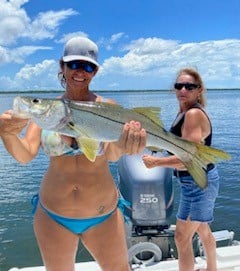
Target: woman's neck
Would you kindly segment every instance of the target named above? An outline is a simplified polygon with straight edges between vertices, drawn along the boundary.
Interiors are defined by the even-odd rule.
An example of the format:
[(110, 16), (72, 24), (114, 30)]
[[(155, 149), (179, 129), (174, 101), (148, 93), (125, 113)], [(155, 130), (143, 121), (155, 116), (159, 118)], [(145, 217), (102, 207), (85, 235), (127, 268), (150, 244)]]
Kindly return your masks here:
[(75, 93), (71, 91), (69, 91), (65, 90), (67, 91), (63, 94), (62, 98), (68, 99), (71, 100), (88, 101), (95, 101), (97, 96), (97, 95), (92, 92), (88, 90), (84, 92), (82, 91), (78, 91), (80, 92)]
[(194, 102), (190, 104), (188, 103), (184, 103), (180, 104), (179, 109), (179, 113), (185, 112), (190, 109), (190, 108), (196, 104), (198, 103), (196, 102)]

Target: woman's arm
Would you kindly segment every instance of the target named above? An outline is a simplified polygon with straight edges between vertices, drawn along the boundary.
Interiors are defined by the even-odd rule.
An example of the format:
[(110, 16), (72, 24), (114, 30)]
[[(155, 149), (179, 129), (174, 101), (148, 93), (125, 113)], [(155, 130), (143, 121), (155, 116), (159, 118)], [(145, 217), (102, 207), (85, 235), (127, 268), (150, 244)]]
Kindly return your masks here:
[(142, 157), (144, 163), (147, 168), (152, 168), (160, 166), (163, 167), (171, 168), (175, 168), (179, 170), (185, 170), (185, 168), (182, 162), (174, 155), (163, 157), (154, 156), (145, 154)]
[[(198, 143), (203, 142), (204, 138), (210, 133), (210, 124), (208, 119), (204, 113), (201, 110), (193, 108), (195, 109), (190, 109), (185, 115), (184, 126), (183, 124), (182, 133), (182, 138), (190, 141)], [(143, 155), (142, 159), (146, 167), (149, 168), (158, 167), (156, 166), (175, 168), (179, 170), (186, 170), (186, 169), (183, 163), (174, 155), (169, 156), (165, 157), (159, 157), (148, 155)]]
[[(37, 125), (33, 123), (29, 123), (30, 120), (17, 118), (13, 116), (11, 111), (7, 111), (0, 116), (0, 135), (4, 144), (4, 145), (7, 150), (18, 162), (22, 163), (26, 163), (30, 161), (37, 155), (40, 144), (40, 136), (41, 130)], [(28, 124), (28, 126), (24, 137), (20, 137), (19, 135), (22, 131)]]

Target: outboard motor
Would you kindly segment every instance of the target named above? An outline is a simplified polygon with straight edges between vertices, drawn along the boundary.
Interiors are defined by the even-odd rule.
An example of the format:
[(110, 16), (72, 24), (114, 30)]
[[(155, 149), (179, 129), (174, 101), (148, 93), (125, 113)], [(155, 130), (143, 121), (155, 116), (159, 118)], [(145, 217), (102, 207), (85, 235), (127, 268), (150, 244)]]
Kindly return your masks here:
[[(131, 263), (159, 261), (164, 258), (171, 257), (169, 238), (173, 236), (169, 229), (170, 227), (169, 219), (173, 210), (174, 195), (173, 191), (172, 174), (172, 169), (169, 168), (157, 167), (150, 169), (146, 168), (142, 160), (142, 154), (140, 155), (126, 155), (121, 158), (118, 163), (119, 187), (121, 193), (125, 199), (131, 203), (131, 209), (127, 210), (126, 214), (130, 217), (130, 222), (126, 223), (127, 241), (129, 249), (129, 258)], [(146, 150), (145, 152), (152, 155), (163, 156), (163, 153), (152, 153)]]

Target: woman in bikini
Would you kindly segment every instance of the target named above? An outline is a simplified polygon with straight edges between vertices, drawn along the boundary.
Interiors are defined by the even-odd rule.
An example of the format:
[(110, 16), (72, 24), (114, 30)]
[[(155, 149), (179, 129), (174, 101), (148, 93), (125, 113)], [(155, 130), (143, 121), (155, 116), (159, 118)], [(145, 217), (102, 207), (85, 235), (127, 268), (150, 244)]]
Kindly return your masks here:
[[(12, 116), (11, 111), (6, 111), (0, 118), (1, 129), (0, 134), (7, 150), (19, 163), (26, 163), (32, 160), (38, 153), (40, 146), (50, 157), (50, 163), (41, 183), (38, 195), (33, 198), (32, 202), (35, 210), (34, 221), (34, 230), (41, 253), (43, 261), (47, 271), (73, 271), (79, 240), (82, 242), (104, 271), (130, 271), (129, 267), (123, 215), (121, 211), (126, 202), (120, 197), (109, 168), (108, 162), (117, 160), (124, 154), (138, 154), (144, 149), (146, 142), (146, 133), (139, 122), (132, 121), (124, 125), (119, 141), (112, 143), (99, 143), (99, 151), (95, 162), (90, 162), (82, 153), (74, 138), (63, 136), (55, 132), (43, 130), (31, 121), (28, 125), (28, 120), (18, 119)], [(87, 38), (76, 37), (69, 40), (65, 46), (63, 56), (60, 61), (60, 70), (59, 77), (66, 90), (62, 98), (77, 101), (86, 101), (116, 103), (110, 99), (105, 99), (89, 90), (89, 84), (98, 71), (99, 65), (97, 61), (98, 50), (97, 45)], [(27, 129), (24, 136), (20, 138), (19, 134), (27, 124)]]
[[(179, 271), (194, 271), (194, 258), (192, 246), (192, 239), (195, 233), (198, 233), (203, 245), (204, 250), (207, 260), (207, 271), (217, 271), (216, 262), (216, 243), (210, 228), (209, 223), (213, 221), (214, 202), (218, 194), (219, 184), (219, 177), (217, 169), (215, 165), (209, 164), (206, 170), (208, 185), (206, 189), (200, 189), (179, 159), (173, 155), (161, 158), (149, 155), (143, 155), (143, 161), (148, 168), (152, 168), (158, 166), (175, 168), (174, 174), (179, 180), (181, 190), (180, 201), (177, 216), (175, 239), (178, 252), (179, 266)], [(205, 88), (201, 77), (196, 70), (190, 68), (186, 68), (179, 71), (174, 86), (175, 91), (179, 104), (179, 111), (170, 131), (176, 135), (185, 139), (210, 146), (212, 138), (212, 128), (210, 120), (205, 110), (205, 98), (204, 94)]]

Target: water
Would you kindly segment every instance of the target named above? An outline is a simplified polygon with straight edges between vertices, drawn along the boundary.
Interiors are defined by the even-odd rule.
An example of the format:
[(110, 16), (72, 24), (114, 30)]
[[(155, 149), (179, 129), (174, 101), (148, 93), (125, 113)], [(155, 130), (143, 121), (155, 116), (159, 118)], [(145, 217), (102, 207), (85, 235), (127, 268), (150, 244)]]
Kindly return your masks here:
[[(32, 220), (30, 198), (37, 192), (42, 176), (48, 165), (48, 159), (42, 152), (30, 163), (26, 165), (20, 165), (7, 153), (0, 140), (0, 254), (0, 271), (5, 271), (13, 267), (21, 267), (42, 265), (41, 259), (32, 228)], [(215, 220), (212, 225), (212, 230), (218, 230), (227, 229), (235, 232), (235, 239), (240, 240), (240, 228), (238, 222), (240, 215), (240, 185), (239, 162), (240, 140), (240, 128), (238, 119), (240, 115), (240, 90), (215, 90), (207, 92), (207, 99), (208, 103), (207, 110), (211, 118), (214, 132), (213, 137), (213, 145), (218, 148), (224, 149), (232, 155), (232, 160), (228, 162), (221, 162), (218, 166), (221, 177), (221, 186), (220, 194), (216, 202), (215, 216)], [(164, 92), (156, 91), (144, 91), (132, 92), (105, 92), (101, 95), (115, 99), (118, 103), (126, 107), (147, 106), (161, 106), (161, 117), (166, 128), (168, 129), (177, 112), (177, 102), (173, 93), (165, 91)], [(0, 94), (0, 113), (7, 109), (11, 108), (13, 98), (17, 94)], [(92, 258), (80, 244), (76, 261), (85, 261)], [(178, 203), (178, 185), (175, 183), (175, 207), (171, 222), (175, 224), (175, 215)], [(117, 170), (116, 165), (114, 162), (111, 166), (111, 170), (115, 179), (117, 179)], [(51, 94), (35, 93), (35, 96), (46, 97), (54, 97), (60, 94)]]

